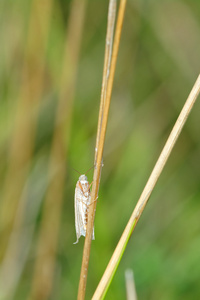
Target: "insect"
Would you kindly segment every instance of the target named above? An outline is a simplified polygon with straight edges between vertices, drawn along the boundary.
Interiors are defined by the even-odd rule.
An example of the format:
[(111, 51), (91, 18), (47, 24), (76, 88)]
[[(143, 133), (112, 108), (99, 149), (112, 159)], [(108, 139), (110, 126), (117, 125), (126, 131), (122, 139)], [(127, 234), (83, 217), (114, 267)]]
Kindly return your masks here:
[[(87, 178), (88, 177), (84, 174), (80, 176), (75, 189), (75, 197), (74, 201), (75, 209), (75, 224), (77, 240), (74, 244), (78, 243), (80, 236), (86, 236), (86, 231), (88, 219), (88, 215), (89, 207), (91, 199), (90, 193), (90, 189), (91, 183), (90, 185)], [(94, 227), (92, 237), (93, 241), (95, 239), (94, 234)]]

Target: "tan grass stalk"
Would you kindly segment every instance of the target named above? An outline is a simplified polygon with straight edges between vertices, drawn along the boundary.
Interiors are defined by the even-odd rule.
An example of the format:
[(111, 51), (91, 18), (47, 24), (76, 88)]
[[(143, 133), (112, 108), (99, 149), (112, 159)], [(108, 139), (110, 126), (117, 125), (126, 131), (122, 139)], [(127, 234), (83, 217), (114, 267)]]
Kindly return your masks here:
[[(46, 189), (46, 172), (44, 166), (43, 159), (37, 161), (31, 173), (28, 178), (24, 187), (22, 195), (17, 208), (12, 234), (9, 236), (9, 240), (4, 257), (0, 265), (0, 299), (15, 299), (16, 290), (21, 279), (21, 276), (28, 258), (29, 253), (33, 238), (34, 232), (36, 225), (36, 221), (43, 197), (44, 197), (44, 192)], [(38, 181), (38, 176), (40, 178)]]
[(29, 164), (31, 160), (35, 136), (35, 130), (37, 118), (37, 109), (42, 92), (44, 72), (44, 58), (46, 49), (52, 5), (52, 0), (46, 0), (42, 1), (38, 0), (34, 0), (32, 4), (26, 49), (25, 50), (24, 64), (22, 70), (22, 81), (19, 92), (19, 98), (12, 139), (10, 146), (10, 152), (8, 156), (9, 163), (5, 181), (3, 195), (0, 212), (0, 227), (3, 235), (1, 238), (1, 252), (4, 252), (13, 224), (18, 204), (28, 172)]
[(112, 54), (112, 46), (113, 42), (114, 28), (116, 16), (116, 0), (110, 0), (109, 4), (108, 15), (107, 33), (106, 35), (105, 56), (104, 60), (103, 77), (102, 82), (101, 97), (99, 114), (98, 125), (96, 141), (95, 156), (95, 166), (96, 164), (97, 154), (97, 150), (99, 146), (99, 141), (100, 137), (101, 127), (103, 116), (104, 107), (106, 98), (108, 80), (110, 72), (110, 66)]
[[(97, 143), (95, 151), (95, 166), (93, 178), (93, 184), (91, 194), (91, 201), (92, 205), (90, 207), (89, 212), (87, 229), (85, 241), (84, 246), (82, 264), (79, 285), (78, 295), (78, 299), (80, 300), (85, 298), (86, 285), (87, 281), (88, 268), (90, 253), (91, 243), (94, 221), (96, 206), (96, 200), (98, 196), (102, 163), (103, 150), (104, 146), (106, 130), (112, 90), (117, 58), (122, 27), (124, 18), (124, 14), (126, 5), (126, 0), (121, 0), (119, 8), (115, 34), (112, 57), (111, 61), (110, 72), (108, 80), (106, 95), (105, 100), (101, 98), (101, 102), (100, 107), (100, 111), (99, 122), (98, 128), (100, 128), (99, 133), (99, 140), (97, 139)], [(102, 93), (101, 97), (104, 97), (104, 93)], [(101, 105), (103, 109), (101, 114)]]
[(66, 158), (69, 140), (70, 130), (70, 124), (72, 113), (73, 102), (74, 96), (79, 53), (85, 13), (86, 1), (73, 0), (72, 4), (68, 28), (68, 32), (66, 36), (66, 41), (61, 80), (60, 92), (57, 110), (55, 127), (50, 158), (49, 169), (50, 178), (54, 174), (53, 179), (50, 183), (44, 205), (43, 217), (40, 231), (37, 252), (37, 257), (35, 265), (32, 288), (29, 299), (36, 300), (42, 300), (49, 299), (53, 284), (53, 279), (55, 271), (55, 265), (57, 245), (59, 233), (60, 220), (63, 197), (66, 172)]
[(103, 299), (104, 296), (118, 266), (127, 244), (132, 233), (152, 192), (159, 177), (176, 142), (183, 127), (194, 104), (199, 94), (200, 90), (200, 75), (199, 75), (187, 100), (174, 126), (164, 147), (147, 182), (145, 187), (130, 218), (124, 231), (113, 254), (107, 267), (95, 292), (92, 299), (95, 300), (99, 299)]
[(129, 300), (137, 300), (137, 296), (136, 291), (135, 284), (133, 271), (131, 269), (127, 269), (125, 272), (126, 291), (126, 295), (127, 295), (126, 299)]

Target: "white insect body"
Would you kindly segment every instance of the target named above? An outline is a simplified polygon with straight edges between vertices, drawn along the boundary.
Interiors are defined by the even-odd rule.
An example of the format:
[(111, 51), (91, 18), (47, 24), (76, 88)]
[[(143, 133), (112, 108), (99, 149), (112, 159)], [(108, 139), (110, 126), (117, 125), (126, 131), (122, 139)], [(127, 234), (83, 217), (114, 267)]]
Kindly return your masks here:
[[(86, 236), (86, 231), (88, 219), (88, 215), (89, 207), (91, 199), (90, 192), (90, 185), (89, 183), (86, 175), (81, 175), (76, 185), (75, 192), (75, 224), (77, 240), (74, 244), (78, 243), (79, 239), (81, 235)], [(93, 229), (93, 233), (92, 237), (93, 241), (95, 239), (94, 234), (94, 227)]]

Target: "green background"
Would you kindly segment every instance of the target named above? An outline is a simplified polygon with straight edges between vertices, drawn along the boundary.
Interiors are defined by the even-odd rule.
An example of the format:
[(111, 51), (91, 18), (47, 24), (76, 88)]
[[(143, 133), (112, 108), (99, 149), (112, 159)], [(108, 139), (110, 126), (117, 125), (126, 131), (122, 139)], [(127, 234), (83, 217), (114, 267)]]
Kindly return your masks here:
[[(200, 1), (148, 1), (130, 0), (127, 4), (114, 83), (104, 151), (104, 161), (95, 220), (95, 239), (92, 243), (86, 294), (86, 299), (90, 299), (105, 269), (146, 182), (179, 113), (187, 98), (200, 70)], [(199, 299), (200, 295), (200, 182), (200, 124), (199, 120), (200, 104), (198, 99), (175, 147), (129, 242), (105, 299), (125, 299), (126, 295), (124, 274), (126, 269), (133, 269), (138, 299)], [(74, 189), (79, 176), (72, 168), (84, 174), (93, 164), (103, 66), (108, 5), (107, 1), (87, 1), (85, 19), (82, 35), (71, 121), (69, 145), (63, 165), (66, 166), (66, 173), (55, 271), (50, 299), (76, 299), (79, 279), (84, 241), (83, 236), (77, 245), (73, 245), (76, 239), (74, 220)], [(22, 231), (34, 227), (28, 239), (18, 241), (24, 258), (23, 250), (28, 248), (24, 263), (19, 259), (18, 267), (22, 266), (12, 296), (4, 299), (27, 299), (31, 289), (39, 232), (44, 213), (43, 204), (47, 187), (49, 156), (53, 136), (60, 78), (66, 33), (70, 10), (71, 1), (61, 1), (55, 0), (53, 6), (47, 49), (45, 56), (45, 69), (42, 95), (37, 108), (36, 136), (33, 142), (34, 147), (29, 170), (24, 186), (29, 182), (27, 195), (26, 218)], [(31, 1), (24, 0), (4, 1), (0, 3), (0, 159), (0, 199), (4, 198), (5, 180), (8, 168), (19, 98), (22, 67), (26, 47), (29, 19), (31, 12)], [(11, 268), (11, 273), (4, 273), (3, 264), (6, 252), (2, 247), (1, 256), (0, 275), (9, 283), (12, 273), (20, 271)], [(87, 177), (92, 181), (92, 170)], [(7, 233), (1, 230), (2, 239)], [(36, 57), (40, 57), (40, 53), (35, 53)], [(10, 182), (10, 188), (16, 183)]]

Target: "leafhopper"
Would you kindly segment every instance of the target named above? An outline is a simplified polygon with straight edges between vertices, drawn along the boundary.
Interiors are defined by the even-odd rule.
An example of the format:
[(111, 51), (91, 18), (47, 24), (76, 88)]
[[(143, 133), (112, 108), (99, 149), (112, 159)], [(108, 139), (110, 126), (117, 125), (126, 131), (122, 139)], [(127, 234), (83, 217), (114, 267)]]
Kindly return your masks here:
[[(91, 183), (90, 185), (87, 178), (88, 177), (84, 174), (79, 177), (79, 179), (76, 184), (75, 193), (74, 203), (75, 209), (75, 224), (77, 240), (74, 244), (78, 243), (80, 236), (86, 236), (86, 230), (87, 226), (88, 218), (89, 205), (91, 204), (91, 200), (90, 191)], [(93, 241), (95, 239), (94, 234), (94, 227), (92, 237)]]

